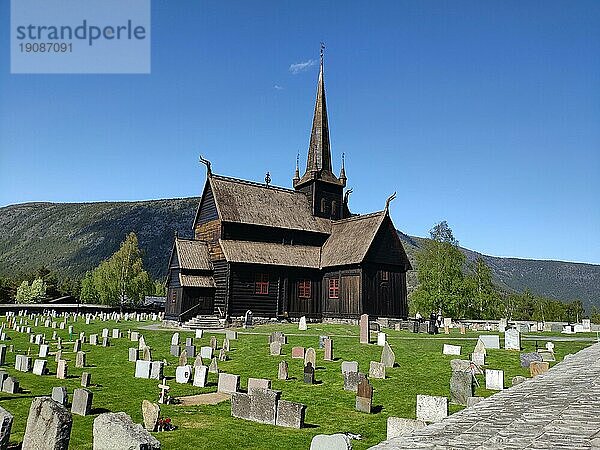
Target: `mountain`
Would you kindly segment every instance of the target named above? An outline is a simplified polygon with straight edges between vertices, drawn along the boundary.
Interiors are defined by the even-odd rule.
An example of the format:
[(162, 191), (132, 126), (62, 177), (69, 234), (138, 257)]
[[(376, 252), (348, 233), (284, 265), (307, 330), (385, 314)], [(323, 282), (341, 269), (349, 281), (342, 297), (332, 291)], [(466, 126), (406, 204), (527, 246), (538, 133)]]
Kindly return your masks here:
[[(71, 203), (30, 203), (14, 205), (0, 208), (0, 275), (17, 279), (44, 265), (64, 276), (79, 277), (116, 251), (127, 234), (132, 231), (136, 233), (144, 255), (144, 265), (154, 278), (164, 277), (175, 232), (184, 237), (190, 237), (193, 233), (191, 227), (199, 200), (195, 198), (189, 198), (128, 202)], [(600, 265), (553, 261), (495, 257), (462, 248), (469, 261), (481, 256), (491, 268), (496, 282), (503, 290), (519, 292), (528, 289), (535, 294), (562, 300), (581, 299), (587, 309), (593, 305), (600, 306)], [(415, 256), (426, 240), (398, 232), (411, 262), (415, 268)], [(408, 278), (409, 289), (417, 286), (416, 271), (410, 271)]]

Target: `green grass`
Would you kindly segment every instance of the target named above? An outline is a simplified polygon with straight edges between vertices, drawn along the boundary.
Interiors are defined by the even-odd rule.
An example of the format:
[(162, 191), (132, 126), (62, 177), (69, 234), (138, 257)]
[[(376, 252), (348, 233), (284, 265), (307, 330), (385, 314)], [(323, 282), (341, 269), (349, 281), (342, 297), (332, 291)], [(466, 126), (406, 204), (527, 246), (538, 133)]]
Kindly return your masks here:
[[(213, 406), (186, 407), (174, 405), (161, 405), (161, 415), (172, 419), (178, 429), (172, 432), (154, 433), (165, 449), (193, 448), (230, 449), (237, 448), (270, 449), (274, 448), (303, 449), (308, 447), (312, 436), (322, 433), (351, 432), (363, 435), (363, 440), (352, 442), (355, 449), (364, 449), (385, 439), (387, 416), (415, 418), (416, 394), (449, 396), (450, 362), (454, 357), (442, 355), (443, 343), (462, 345), (463, 359), (472, 351), (479, 333), (469, 332), (463, 337), (455, 329), (451, 335), (431, 336), (386, 330), (389, 342), (396, 355), (397, 367), (387, 370), (386, 380), (373, 380), (375, 414), (365, 414), (354, 411), (355, 393), (343, 391), (343, 379), (340, 368), (342, 360), (357, 360), (361, 371), (367, 372), (370, 360), (380, 361), (381, 346), (358, 344), (358, 326), (310, 324), (307, 332), (298, 331), (296, 325), (268, 325), (256, 327), (232, 342), (228, 361), (219, 363), (220, 370), (241, 375), (242, 389), (246, 387), (248, 377), (270, 378), (274, 389), (282, 391), (281, 398), (306, 404), (306, 428), (299, 430), (260, 424), (231, 417), (229, 401)], [(15, 395), (0, 393), (0, 405), (15, 416), (10, 443), (21, 443), (31, 401), (34, 396), (50, 395), (53, 386), (67, 385), (70, 401), (74, 389), (80, 386), (80, 374), (85, 371), (92, 373), (93, 415), (86, 417), (74, 416), (70, 449), (92, 449), (92, 422), (97, 414), (108, 411), (126, 411), (137, 423), (142, 423), (141, 404), (143, 399), (158, 401), (158, 380), (134, 379), (134, 363), (128, 362), (128, 348), (138, 345), (127, 340), (127, 329), (141, 331), (156, 360), (166, 359), (169, 364), (164, 370), (171, 387), (171, 395), (175, 397), (216, 391), (217, 375), (209, 374), (209, 386), (202, 388), (174, 383), (174, 375), (178, 359), (169, 354), (171, 332), (139, 330), (149, 323), (131, 322), (120, 323), (95, 321), (88, 325), (81, 319), (73, 324), (75, 332), (85, 331), (86, 335), (101, 333), (102, 328), (121, 328), (125, 337), (113, 341), (108, 349), (83, 343), (83, 350), (87, 352), (87, 369), (74, 368), (75, 353), (64, 353), (72, 348), (67, 331), (57, 329), (57, 334), (63, 338), (63, 357), (69, 361), (69, 379), (56, 380), (56, 364), (52, 355), (47, 359), (51, 375), (41, 376), (14, 371), (15, 353), (7, 353), (7, 365), (2, 368), (19, 380), (25, 392)], [(512, 377), (520, 375), (528, 376), (528, 369), (520, 368), (518, 351), (490, 350), (486, 362), (488, 368), (503, 369), (505, 373), (505, 386), (510, 386)], [(290, 358), (292, 346), (315, 347), (317, 354), (316, 386), (302, 383), (303, 361)], [(283, 356), (270, 356), (266, 334), (279, 329), (288, 335), (288, 344), (283, 346)], [(28, 335), (7, 330), (11, 340), (5, 344), (15, 346), (15, 352), (25, 353), (30, 347), (33, 360), (37, 355), (39, 346), (28, 343)], [(323, 350), (318, 349), (318, 337), (321, 333), (333, 336), (335, 362), (323, 362)], [(587, 346), (590, 342), (556, 342), (555, 350), (558, 360)], [(278, 362), (283, 359), (288, 361), (291, 380), (277, 381)], [(31, 331), (51, 337), (53, 329), (38, 327)], [(523, 351), (534, 351), (534, 342), (522, 340)], [(197, 346), (209, 344), (211, 332), (195, 342)], [(488, 396), (494, 393), (478, 386), (476, 395)], [(181, 339), (194, 336), (194, 332), (180, 332)], [(450, 405), (451, 414), (461, 409), (459, 405)], [(223, 334), (214, 333), (222, 344)], [(482, 376), (477, 376), (481, 385), (485, 384)], [(51, 352), (56, 351), (56, 344), (51, 344)]]

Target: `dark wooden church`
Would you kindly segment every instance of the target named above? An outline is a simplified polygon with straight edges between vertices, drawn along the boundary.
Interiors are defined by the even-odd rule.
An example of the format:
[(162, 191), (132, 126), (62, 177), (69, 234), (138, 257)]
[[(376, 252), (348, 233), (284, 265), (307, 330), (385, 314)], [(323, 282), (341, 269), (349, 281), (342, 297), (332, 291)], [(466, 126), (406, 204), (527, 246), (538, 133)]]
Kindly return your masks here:
[(228, 320), (242, 316), (250, 309), (256, 317), (356, 318), (364, 313), (380, 317), (401, 318), (408, 314), (406, 275), (411, 266), (389, 215), (389, 198), (384, 211), (361, 215), (351, 214), (348, 205), (348, 192), (343, 192), (347, 181), (343, 163), (339, 176), (333, 174), (323, 72), (322, 54), (314, 114), (305, 173), (301, 177), (297, 164), (292, 190), (213, 174), (208, 162), (207, 179), (193, 225), (194, 239), (176, 238), (169, 263), (165, 320), (184, 322), (197, 316), (212, 315)]

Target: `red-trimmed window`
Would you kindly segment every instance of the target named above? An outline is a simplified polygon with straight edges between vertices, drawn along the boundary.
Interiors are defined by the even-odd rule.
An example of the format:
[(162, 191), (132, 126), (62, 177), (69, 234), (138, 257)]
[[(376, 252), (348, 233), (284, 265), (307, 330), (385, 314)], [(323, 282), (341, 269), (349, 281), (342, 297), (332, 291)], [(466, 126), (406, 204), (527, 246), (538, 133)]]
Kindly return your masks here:
[(389, 281), (389, 272), (387, 271), (382, 271), (381, 274), (381, 280), (384, 281)]
[(298, 297), (301, 298), (311, 298), (311, 292), (312, 284), (310, 280), (300, 280), (298, 283)]
[(255, 277), (255, 294), (258, 294), (265, 295), (269, 293), (269, 275), (266, 273), (258, 273)]
[(339, 278), (330, 278), (328, 282), (329, 293), (328, 297), (331, 299), (335, 299), (339, 298)]

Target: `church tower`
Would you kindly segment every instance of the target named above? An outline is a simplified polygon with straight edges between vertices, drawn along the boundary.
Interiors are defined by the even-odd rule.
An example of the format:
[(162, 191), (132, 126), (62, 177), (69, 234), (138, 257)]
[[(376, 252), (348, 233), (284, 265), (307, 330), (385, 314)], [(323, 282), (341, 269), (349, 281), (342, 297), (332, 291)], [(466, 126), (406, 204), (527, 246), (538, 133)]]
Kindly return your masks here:
[(344, 217), (343, 190), (346, 185), (346, 179), (345, 170), (343, 165), (339, 177), (334, 174), (332, 168), (331, 153), (323, 71), (323, 47), (322, 43), (320, 57), (320, 68), (318, 80), (316, 100), (309, 145), (306, 170), (303, 176), (299, 178), (299, 171), (297, 166), (295, 176), (293, 180), (293, 185), (296, 190), (304, 193), (312, 199), (312, 215), (330, 219), (339, 219)]

